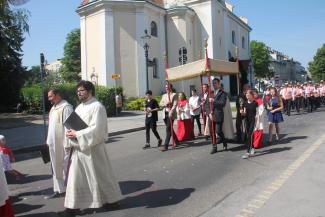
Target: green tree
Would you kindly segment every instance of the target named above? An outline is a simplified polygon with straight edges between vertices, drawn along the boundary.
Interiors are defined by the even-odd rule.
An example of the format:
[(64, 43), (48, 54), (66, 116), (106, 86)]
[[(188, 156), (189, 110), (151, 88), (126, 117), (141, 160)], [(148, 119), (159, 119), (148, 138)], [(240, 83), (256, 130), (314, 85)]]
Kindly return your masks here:
[(24, 86), (30, 86), (35, 84), (39, 84), (41, 81), (40, 70), (40, 66), (38, 65), (34, 65), (36, 66), (32, 66), (31, 69), (27, 70), (25, 73), (25, 79), (24, 77), (25, 81)]
[(308, 69), (310, 72), (312, 76), (312, 79), (316, 81), (323, 80), (325, 79), (325, 44), (323, 44), (322, 47), (317, 50), (316, 54), (313, 59), (313, 61), (309, 62), (309, 66)]
[(11, 9), (8, 1), (1, 0), (0, 3), (0, 79), (0, 85), (2, 90), (0, 93), (0, 109), (5, 110), (16, 104), (19, 99), (19, 93), (20, 89), (24, 83), (24, 76), (26, 68), (22, 66), (22, 52), (21, 48), (24, 40), (23, 33), (27, 31), (27, 33), (29, 28), (27, 23), (29, 15), (27, 11), (21, 9), (17, 10)]
[(251, 53), (253, 61), (253, 64), (255, 76), (259, 79), (268, 77), (273, 76), (273, 71), (269, 71), (270, 57), (266, 46), (263, 42), (259, 42), (254, 40), (250, 42), (251, 49)]
[(62, 66), (61, 73), (62, 77), (65, 81), (70, 82), (79, 81), (80, 79), (81, 67), (81, 59), (80, 38), (80, 29), (75, 29), (68, 34), (66, 42), (64, 46), (64, 56), (62, 60)]

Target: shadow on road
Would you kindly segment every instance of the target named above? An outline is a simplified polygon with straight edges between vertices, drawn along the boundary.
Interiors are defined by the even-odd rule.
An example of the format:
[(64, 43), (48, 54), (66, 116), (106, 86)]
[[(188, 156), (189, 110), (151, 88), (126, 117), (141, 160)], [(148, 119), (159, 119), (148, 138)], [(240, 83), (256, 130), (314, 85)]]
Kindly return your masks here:
[(146, 192), (142, 193), (136, 196), (128, 197), (125, 198), (120, 201), (121, 207), (121, 209), (126, 209), (138, 207), (154, 208), (178, 204), (190, 196), (195, 190), (194, 188), (186, 188), (184, 189), (168, 189)]
[(41, 155), (40, 155), (39, 151), (35, 151), (24, 153), (18, 153), (22, 150), (15, 150), (14, 153), (15, 154), (16, 162), (18, 162), (32, 159), (36, 158), (40, 158), (40, 163), (42, 163)]
[(258, 157), (263, 155), (276, 153), (284, 151), (288, 151), (292, 149), (292, 147), (280, 147), (282, 148), (278, 147), (280, 148), (272, 148), (267, 150), (261, 151), (257, 151), (254, 156), (251, 157)]
[(286, 144), (291, 142), (295, 140), (300, 140), (305, 139), (308, 137), (306, 136), (294, 136), (292, 137), (287, 137), (285, 138), (279, 137), (283, 139), (279, 139), (281, 140), (277, 142), (277, 144)]
[(25, 192), (18, 195), (18, 197), (34, 196), (43, 195), (48, 195), (52, 193), (53, 193), (53, 187), (48, 188), (37, 191)]
[(110, 143), (117, 142), (124, 138), (125, 137), (119, 136), (109, 136), (106, 142), (104, 143), (106, 144)]
[(46, 217), (44, 216), (49, 217), (58, 217), (57, 213), (53, 212), (45, 212), (43, 213), (37, 213), (33, 214), (21, 215), (18, 217)]
[(6, 177), (7, 179), (7, 183), (10, 184), (24, 184), (33, 182), (43, 180), (51, 179), (52, 177), (52, 175), (30, 175), (32, 176), (27, 175), (18, 180), (16, 180), (16, 178), (11, 175), (7, 175)]
[(20, 204), (13, 204), (13, 208), (16, 215), (17, 214), (28, 212), (32, 210), (38, 209), (44, 206), (45, 205), (31, 205), (23, 203), (18, 203)]
[(152, 186), (154, 182), (150, 181), (120, 181), (119, 184), (121, 191), (122, 195), (125, 195), (133, 193), (138, 191), (143, 190)]
[[(190, 196), (195, 190), (194, 188), (187, 188), (183, 189), (168, 189), (146, 192), (142, 193), (136, 196), (128, 197), (125, 198), (120, 201), (119, 202), (120, 206), (119, 210), (129, 209), (138, 207), (153, 208), (154, 208), (173, 205), (177, 204), (181, 202)], [(101, 208), (97, 209), (92, 209), (86, 210), (86, 214), (90, 214), (94, 212), (99, 213), (108, 212), (108, 210), (104, 208)]]

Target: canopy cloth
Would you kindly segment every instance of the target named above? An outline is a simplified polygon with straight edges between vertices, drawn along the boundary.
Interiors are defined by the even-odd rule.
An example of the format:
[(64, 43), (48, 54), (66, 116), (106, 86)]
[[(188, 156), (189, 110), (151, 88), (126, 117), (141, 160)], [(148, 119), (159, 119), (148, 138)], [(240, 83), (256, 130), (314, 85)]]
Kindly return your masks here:
[(210, 70), (212, 76), (213, 75), (235, 75), (239, 74), (239, 67), (237, 63), (235, 62), (230, 62), (223, 60), (216, 59), (212, 59), (208, 58), (209, 64), (209, 70), (206, 70), (206, 59), (204, 59), (196, 61), (183, 65), (167, 69), (168, 77), (167, 81), (171, 81), (184, 80), (194, 78), (202, 75), (203, 76), (207, 75)]

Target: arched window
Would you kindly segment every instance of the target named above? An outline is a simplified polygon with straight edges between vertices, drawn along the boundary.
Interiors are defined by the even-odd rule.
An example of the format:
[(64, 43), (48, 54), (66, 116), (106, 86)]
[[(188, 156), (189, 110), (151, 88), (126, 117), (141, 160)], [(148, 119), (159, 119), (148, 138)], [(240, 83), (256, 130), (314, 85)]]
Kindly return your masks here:
[(245, 45), (246, 41), (244, 35), (242, 38), (242, 48), (245, 49), (246, 48)]
[(157, 25), (153, 20), (150, 25), (151, 31), (151, 36), (153, 36), (157, 37)]
[(235, 31), (232, 31), (232, 42), (235, 46), (236, 44), (236, 38)]

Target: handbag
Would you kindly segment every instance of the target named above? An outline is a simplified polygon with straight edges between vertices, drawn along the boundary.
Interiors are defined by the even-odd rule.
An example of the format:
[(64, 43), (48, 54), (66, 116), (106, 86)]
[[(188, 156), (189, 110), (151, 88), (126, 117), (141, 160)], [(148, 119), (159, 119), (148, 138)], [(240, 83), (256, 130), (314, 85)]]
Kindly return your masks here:
[(263, 130), (256, 130), (254, 131), (253, 132), (253, 143), (252, 141), (253, 148), (258, 149), (262, 147), (263, 135)]
[(51, 161), (50, 158), (49, 147), (45, 144), (43, 145), (42, 145), (39, 151), (41, 156), (44, 163), (45, 164)]

